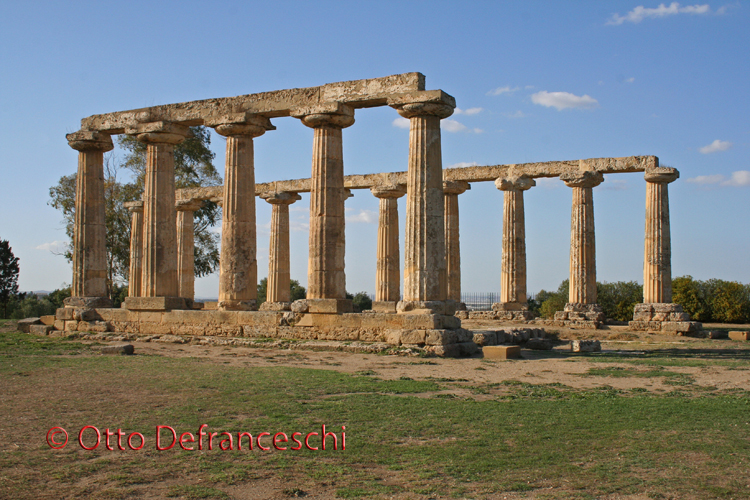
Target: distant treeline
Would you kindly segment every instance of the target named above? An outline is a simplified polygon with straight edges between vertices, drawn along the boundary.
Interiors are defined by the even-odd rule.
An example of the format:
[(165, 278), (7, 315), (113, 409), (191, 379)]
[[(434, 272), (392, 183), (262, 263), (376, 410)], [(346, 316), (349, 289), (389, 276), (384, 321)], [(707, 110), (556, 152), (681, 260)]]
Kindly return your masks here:
[[(672, 285), (673, 295), (672, 302), (682, 305), (693, 321), (725, 323), (750, 323), (750, 284), (742, 284), (737, 282), (714, 279), (703, 281), (693, 279), (690, 275), (673, 279)], [(622, 281), (609, 283), (597, 283), (597, 301), (608, 318), (618, 321), (630, 321), (633, 317), (634, 305), (643, 301), (642, 285), (634, 281), (627, 282)], [(564, 279), (556, 292), (540, 291), (529, 303), (529, 309), (542, 317), (551, 319), (556, 311), (562, 311), (568, 301), (569, 281)]]

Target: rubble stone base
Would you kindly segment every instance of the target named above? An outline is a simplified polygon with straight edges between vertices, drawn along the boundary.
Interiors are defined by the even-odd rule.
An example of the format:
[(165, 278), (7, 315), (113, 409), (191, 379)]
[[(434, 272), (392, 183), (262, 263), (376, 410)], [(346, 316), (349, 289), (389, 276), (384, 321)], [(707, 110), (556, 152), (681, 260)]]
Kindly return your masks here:
[(519, 311), (456, 311), (455, 316), (461, 319), (473, 319), (494, 320), (520, 322), (527, 322), (534, 319), (534, 314), (529, 311), (517, 310)]
[(662, 333), (685, 336), (699, 335), (702, 330), (702, 324), (699, 322), (691, 321), (689, 315), (683, 310), (681, 305), (672, 303), (645, 303), (641, 304), (636, 304), (634, 311), (634, 317), (633, 321), (629, 322), (629, 326), (632, 330), (656, 333)]
[(601, 307), (597, 304), (568, 303), (564, 306), (564, 310), (556, 312), (554, 317), (555, 323), (559, 326), (564, 326), (572, 328), (577, 328), (596, 329), (604, 322), (605, 316)]
[[(175, 310), (188, 309), (192, 308), (192, 300), (189, 305), (185, 299), (180, 297), (127, 297), (124, 303), (126, 309), (133, 311), (156, 311)], [(93, 309), (100, 307), (89, 307)]]

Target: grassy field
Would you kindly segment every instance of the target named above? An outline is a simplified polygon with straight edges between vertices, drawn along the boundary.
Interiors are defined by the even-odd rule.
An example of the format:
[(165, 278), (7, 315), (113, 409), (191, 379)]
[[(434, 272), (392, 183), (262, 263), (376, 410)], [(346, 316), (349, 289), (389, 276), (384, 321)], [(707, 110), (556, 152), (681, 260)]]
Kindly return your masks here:
[[(750, 392), (696, 386), (689, 376), (674, 370), (681, 366), (719, 367), (750, 373), (750, 350), (737, 348), (733, 353), (704, 357), (684, 350), (657, 350), (642, 358), (602, 355), (575, 359), (592, 365), (582, 377), (632, 378), (655, 377), (675, 388), (659, 396), (642, 389), (616, 389), (609, 385), (583, 389), (557, 383), (533, 384), (512, 380), (490, 385), (473, 384), (467, 379), (382, 380), (367, 372), (348, 374), (330, 370), (286, 367), (243, 368), (200, 359), (139, 355), (126, 357), (97, 355), (89, 345), (70, 340), (43, 338), (7, 331), (0, 333), (0, 445), (0, 498), (251, 498), (247, 491), (281, 484), (283, 496), (335, 496), (343, 498), (502, 498), (501, 492), (516, 498), (616, 498), (640, 493), (650, 498), (749, 498)], [(196, 435), (202, 423), (212, 432), (320, 432), (321, 423), (341, 436), (341, 425), (346, 427), (346, 450), (228, 451), (211, 451), (155, 450), (155, 426), (166, 425)], [(87, 425), (143, 434), (146, 442), (142, 450), (83, 450), (77, 441), (79, 429)], [(64, 427), (71, 436), (65, 449), (51, 450), (45, 439), (48, 428)], [(459, 383), (484, 399), (453, 396), (443, 390)], [(89, 430), (83, 443), (90, 446), (94, 432)]]

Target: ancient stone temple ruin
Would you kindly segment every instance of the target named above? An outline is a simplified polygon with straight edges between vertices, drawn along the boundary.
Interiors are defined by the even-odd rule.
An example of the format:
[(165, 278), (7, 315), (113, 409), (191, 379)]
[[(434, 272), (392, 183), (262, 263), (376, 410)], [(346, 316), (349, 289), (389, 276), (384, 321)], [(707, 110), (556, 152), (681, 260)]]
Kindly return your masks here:
[[(606, 173), (645, 172), (648, 193), (644, 277), (644, 303), (635, 310), (634, 329), (687, 332), (697, 327), (671, 300), (668, 183), (679, 177), (676, 169), (660, 167), (656, 156), (642, 156), (442, 169), (440, 121), (454, 113), (455, 99), (441, 90), (425, 90), (425, 76), (415, 72), (381, 78), (166, 105), (92, 116), (82, 120), (81, 130), (66, 136), (71, 147), (79, 151), (76, 202), (72, 295), (57, 313), (56, 329), (68, 331), (111, 331), (148, 335), (203, 335), (351, 340), (421, 346), (434, 354), (452, 356), (476, 351), (471, 332), (461, 328), (461, 319), (478, 313), (460, 311), (461, 272), (458, 198), (474, 182), (493, 182), (503, 194), (501, 298), (490, 313), (494, 319), (526, 321), (532, 318), (527, 309), (524, 192), (534, 186), (536, 177), (560, 177), (572, 190), (570, 301), (556, 319), (557, 323), (596, 326), (604, 317), (596, 301), (595, 253), (592, 188), (602, 182)], [(129, 295), (122, 308), (114, 309), (107, 298), (104, 206), (103, 153), (113, 149), (112, 134), (131, 134), (148, 145), (144, 198), (127, 205), (132, 214), (131, 258)], [(342, 130), (355, 124), (355, 110), (387, 105), (411, 122), (407, 171), (344, 176)], [(372, 311), (355, 313), (345, 291), (345, 242), (344, 203), (354, 190), (369, 190), (380, 204), (376, 264), (376, 295)], [(270, 120), (291, 116), (314, 130), (311, 178), (255, 184), (254, 140), (275, 129)], [(186, 138), (192, 125), (206, 125), (227, 138), (224, 186), (175, 190), (173, 147)], [(218, 303), (194, 303), (193, 216), (205, 199), (222, 203), (223, 212)], [(307, 299), (289, 303), (289, 206), (310, 192), (310, 225)], [(267, 301), (257, 308), (256, 196), (272, 205)], [(397, 199), (406, 195), (405, 247), (400, 250)]]

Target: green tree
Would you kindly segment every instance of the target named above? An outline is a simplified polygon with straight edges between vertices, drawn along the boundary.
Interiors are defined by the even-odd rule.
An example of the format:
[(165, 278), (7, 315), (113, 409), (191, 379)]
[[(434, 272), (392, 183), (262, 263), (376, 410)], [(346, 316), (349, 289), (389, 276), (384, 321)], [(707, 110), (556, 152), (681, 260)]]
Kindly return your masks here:
[(15, 257), (7, 240), (0, 240), (0, 303), (3, 307), (3, 318), (7, 318), (7, 309), (8, 303), (18, 295), (19, 258)]
[(635, 305), (643, 302), (643, 287), (635, 281), (627, 282), (623, 281), (608, 283), (597, 283), (597, 303), (601, 306), (606, 317), (612, 319), (619, 321), (629, 321), (633, 319), (634, 309)]
[[(292, 302), (306, 298), (306, 289), (296, 280), (290, 280), (290, 296)], [(257, 302), (258, 306), (267, 300), (267, 277), (263, 277), (257, 285)]]
[(360, 311), (368, 310), (372, 309), (372, 300), (367, 292), (362, 291), (353, 295), (352, 300), (354, 305), (358, 307)]
[(692, 320), (697, 321), (705, 322), (710, 320), (711, 316), (710, 306), (707, 299), (705, 286), (702, 282), (695, 280), (689, 275), (673, 279), (672, 284), (672, 288), (673, 302), (682, 305), (684, 311), (689, 314)]
[(555, 312), (562, 311), (569, 298), (569, 280), (565, 279), (561, 284), (556, 292), (547, 292), (543, 290), (537, 295), (545, 294), (546, 298), (540, 305), (540, 315), (545, 318), (552, 319), (554, 316)]
[[(111, 154), (105, 155), (105, 215), (107, 230), (107, 241), (108, 286), (110, 298), (116, 301), (129, 277), (131, 215), (123, 203), (143, 198), (147, 146), (132, 136), (119, 136), (116, 143), (126, 153), (121, 163)], [(205, 126), (191, 127), (192, 136), (174, 147), (176, 188), (183, 188), (218, 185), (223, 181), (212, 163), (215, 155), (209, 148), (211, 135)], [(216, 203), (206, 201), (203, 207), (195, 213), (195, 272), (198, 277), (209, 274), (218, 268), (219, 256), (219, 236), (209, 230), (220, 220), (221, 211)], [(61, 178), (57, 185), (50, 188), (50, 205), (62, 212), (68, 237), (72, 239), (74, 230), (76, 173)], [(120, 180), (125, 169), (132, 173), (130, 181)], [(64, 253), (68, 260), (72, 259), (70, 248)]]

